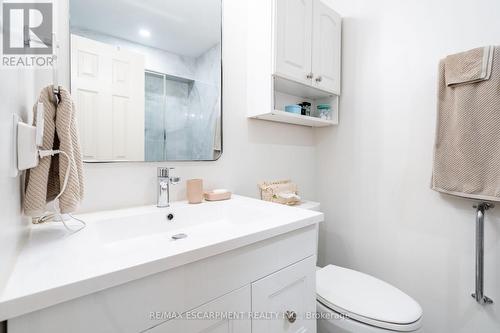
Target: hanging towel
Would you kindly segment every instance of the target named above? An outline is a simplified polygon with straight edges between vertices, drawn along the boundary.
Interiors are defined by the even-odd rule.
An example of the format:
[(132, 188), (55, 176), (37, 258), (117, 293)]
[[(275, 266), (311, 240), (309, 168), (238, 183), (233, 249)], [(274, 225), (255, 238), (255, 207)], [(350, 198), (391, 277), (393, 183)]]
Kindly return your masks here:
[(493, 201), (500, 201), (500, 47), (486, 47), (450, 56), (440, 61), (439, 72), (437, 120), (432, 181), (432, 189), (444, 193), (474, 199)]
[[(53, 89), (51, 85), (41, 90), (39, 100), (44, 106), (44, 132), (42, 150), (60, 150), (66, 153), (69, 158), (62, 154), (41, 158), (38, 166), (28, 171), (25, 181), (25, 195), (23, 206), (25, 215), (39, 217), (45, 215), (47, 203), (54, 200), (60, 192), (65, 179), (67, 168), (70, 168), (69, 176), (66, 189), (59, 198), (59, 204), (60, 212), (64, 214), (74, 212), (83, 198), (84, 188), (83, 184), (82, 161), (76, 119), (75, 108), (69, 92), (65, 88), (60, 88), (60, 100), (58, 104), (54, 102)], [(36, 125), (36, 102), (34, 112), (34, 125)]]
[(447, 56), (444, 61), (445, 69), (445, 75), (446, 85), (449, 86), (461, 84), (473, 83), (489, 79), (491, 74), (494, 48), (493, 46), (487, 46), (452, 55)]

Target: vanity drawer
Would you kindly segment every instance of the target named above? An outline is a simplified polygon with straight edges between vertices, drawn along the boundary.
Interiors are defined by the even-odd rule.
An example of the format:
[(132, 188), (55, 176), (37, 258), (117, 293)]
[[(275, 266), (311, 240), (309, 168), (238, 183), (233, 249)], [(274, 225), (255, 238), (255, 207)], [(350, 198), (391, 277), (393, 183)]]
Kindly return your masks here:
[(311, 333), (316, 332), (316, 323), (315, 316), (310, 316), (316, 312), (315, 285), (315, 257), (313, 256), (306, 259), (279, 271), (252, 284), (252, 313), (273, 314), (272, 319), (258, 319), (256, 316), (252, 321), (252, 333), (308, 332)]
[[(251, 322), (248, 316), (251, 309), (251, 293), (249, 285), (230, 293), (199, 307), (182, 314), (179, 318), (170, 320), (147, 331), (147, 333), (211, 333), (251, 333)], [(232, 318), (227, 315), (234, 315)]]

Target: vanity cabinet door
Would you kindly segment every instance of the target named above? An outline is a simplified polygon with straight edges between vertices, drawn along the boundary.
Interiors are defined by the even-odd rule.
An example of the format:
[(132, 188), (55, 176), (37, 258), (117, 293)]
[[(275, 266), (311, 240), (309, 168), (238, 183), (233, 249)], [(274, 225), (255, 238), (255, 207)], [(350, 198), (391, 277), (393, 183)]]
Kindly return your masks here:
[(336, 12), (326, 5), (320, 0), (314, 0), (313, 28), (312, 65), (312, 72), (314, 73), (313, 86), (336, 94), (340, 94), (340, 80), (341, 58), (341, 17)]
[[(315, 278), (315, 255), (277, 272), (252, 284), (252, 311), (254, 315), (252, 322), (252, 333), (267, 333), (271, 332), (276, 333), (284, 332), (291, 333), (311, 333), (316, 332), (316, 320), (314, 316), (316, 309)], [(262, 317), (264, 316), (273, 316), (272, 319)]]
[(312, 60), (311, 56), (312, 44), (312, 18), (313, 0), (277, 0), (276, 5), (276, 57), (275, 70), (277, 75), (310, 85), (311, 83), (311, 68)]
[(246, 286), (242, 288), (230, 293), (204, 305), (183, 314), (179, 318), (170, 320), (147, 331), (147, 333), (251, 333), (251, 323), (249, 316), (251, 305), (251, 298), (250, 286)]

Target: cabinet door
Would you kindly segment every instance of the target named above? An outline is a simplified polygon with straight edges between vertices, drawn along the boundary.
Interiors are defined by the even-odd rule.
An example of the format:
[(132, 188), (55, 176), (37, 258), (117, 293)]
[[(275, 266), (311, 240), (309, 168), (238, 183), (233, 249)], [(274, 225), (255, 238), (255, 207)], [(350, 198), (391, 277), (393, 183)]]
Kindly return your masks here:
[(313, 0), (277, 0), (276, 5), (276, 57), (275, 70), (277, 74), (286, 78), (307, 84), (311, 84), (311, 78), (309, 75), (311, 71), (312, 59), (311, 55), (312, 47), (312, 4)]
[(312, 71), (314, 74), (313, 85), (321, 89), (338, 94), (340, 94), (340, 80), (341, 58), (341, 17), (333, 10), (320, 0), (314, 0), (313, 29), (313, 38), (312, 55), (313, 59), (312, 66)]
[(200, 307), (185, 313), (175, 319), (170, 320), (147, 331), (147, 333), (245, 333), (251, 333), (251, 322), (248, 316), (251, 308), (251, 299), (250, 286), (246, 286), (219, 298)]
[[(254, 317), (252, 320), (252, 333), (267, 333), (271, 332), (276, 333), (284, 332), (291, 333), (312, 333), (316, 332), (316, 318), (312, 315), (316, 312), (315, 277), (315, 257), (313, 256), (277, 272), (252, 284), (252, 310)], [(263, 316), (274, 316), (271, 320)], [(261, 313), (263, 317), (259, 317)]]

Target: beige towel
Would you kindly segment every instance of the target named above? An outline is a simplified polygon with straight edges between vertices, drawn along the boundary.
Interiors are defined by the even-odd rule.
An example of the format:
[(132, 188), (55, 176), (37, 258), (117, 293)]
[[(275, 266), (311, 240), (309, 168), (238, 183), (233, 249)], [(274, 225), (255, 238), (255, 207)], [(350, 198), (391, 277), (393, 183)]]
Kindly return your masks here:
[[(42, 150), (51, 150), (51, 149), (64, 151), (69, 157), (70, 161), (63, 155), (41, 158), (38, 166), (30, 170), (27, 174), (25, 184), (24, 213), (29, 216), (40, 217), (46, 212), (46, 204), (55, 199), (59, 193), (64, 182), (67, 169), (70, 165), (70, 173), (66, 189), (59, 199), (59, 205), (61, 213), (70, 213), (75, 211), (83, 197), (83, 185), (82, 162), (76, 120), (75, 108), (69, 92), (61, 87), (60, 101), (56, 109), (53, 100), (52, 86), (48, 86), (41, 91), (39, 100), (44, 106), (44, 132)], [(35, 118), (34, 123), (36, 125), (36, 103), (34, 109)]]
[(487, 46), (452, 55), (447, 56), (444, 61), (445, 67), (445, 75), (446, 85), (450, 86), (460, 84), (464, 84), (478, 82), (483, 80), (487, 80), (490, 78), (493, 60), (494, 46)]
[[(485, 66), (484, 61), (490, 61), (477, 49), (441, 60), (439, 68), (438, 99), (438, 109), (432, 181), (432, 189), (445, 193), (475, 199), (494, 201), (500, 201), (500, 47), (492, 47), (491, 52), (491, 64), (486, 63), (486, 68), (490, 67), (489, 72), (481, 79), (482, 70)], [(464, 73), (456, 72), (460, 68), (464, 69)], [(470, 65), (460, 64), (461, 60)]]

